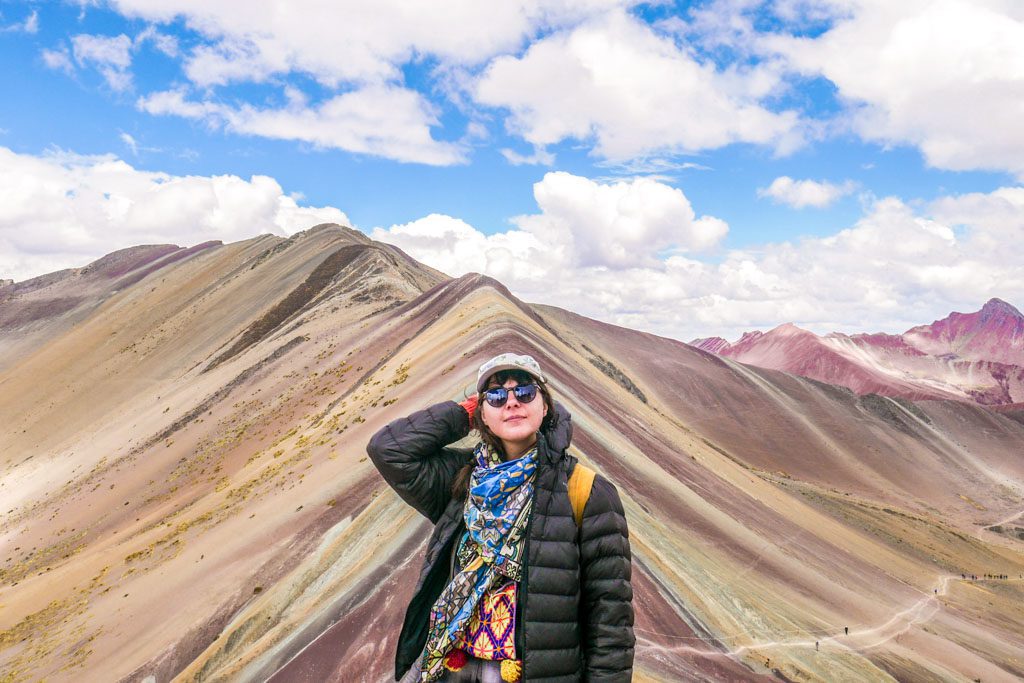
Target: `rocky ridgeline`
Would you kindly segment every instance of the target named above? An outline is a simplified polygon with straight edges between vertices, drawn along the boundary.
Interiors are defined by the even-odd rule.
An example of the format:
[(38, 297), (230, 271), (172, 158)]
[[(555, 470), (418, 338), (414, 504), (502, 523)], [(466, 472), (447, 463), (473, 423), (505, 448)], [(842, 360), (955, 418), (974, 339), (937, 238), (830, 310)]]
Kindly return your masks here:
[(783, 371), (816, 380), (844, 386), (859, 394), (874, 393), (913, 400), (948, 399), (968, 401), (988, 406), (1006, 406), (1024, 401), (1024, 315), (1007, 302), (994, 297), (975, 313), (954, 313), (930, 324), (913, 327), (902, 334), (868, 333), (850, 335), (833, 332), (822, 337), (787, 322), (767, 332), (746, 332), (738, 341), (731, 343), (720, 337), (695, 338), (689, 344), (704, 351), (752, 365)]

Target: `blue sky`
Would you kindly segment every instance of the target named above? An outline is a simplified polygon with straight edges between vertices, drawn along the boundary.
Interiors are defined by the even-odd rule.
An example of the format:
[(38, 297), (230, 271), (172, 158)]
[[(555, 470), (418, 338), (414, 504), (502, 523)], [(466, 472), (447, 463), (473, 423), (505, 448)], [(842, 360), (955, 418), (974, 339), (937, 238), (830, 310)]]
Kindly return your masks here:
[(149, 242), (235, 241), (269, 231), (285, 235), (326, 219), (346, 222), (454, 276), (475, 270), (496, 276), (526, 300), (560, 305), (594, 317), (683, 339), (795, 322), (814, 331), (899, 331), (957, 310), (975, 310), (992, 296), (1024, 304), (1024, 189), (1024, 7), (1001, 0), (907, 0), (741, 0), (641, 3), (618, 0), (517, 0), (495, 6), (453, 0), (342, 2), (328, 9), (309, 2), (247, 4), (236, 0), (118, 0), (114, 2), (0, 2), (0, 257), (0, 277), (18, 280), (87, 262), (117, 248)]

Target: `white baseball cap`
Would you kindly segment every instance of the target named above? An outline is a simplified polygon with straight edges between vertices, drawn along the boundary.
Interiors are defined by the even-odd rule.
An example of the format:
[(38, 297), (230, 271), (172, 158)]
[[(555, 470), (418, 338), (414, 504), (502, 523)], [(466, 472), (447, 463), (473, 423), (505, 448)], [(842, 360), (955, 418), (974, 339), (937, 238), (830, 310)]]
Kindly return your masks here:
[(527, 373), (541, 383), (547, 383), (536, 360), (531, 355), (520, 355), (512, 353), (504, 353), (490, 359), (480, 366), (477, 378), (477, 393), (482, 392), (486, 386), (488, 379), (496, 373), (505, 370), (519, 370)]

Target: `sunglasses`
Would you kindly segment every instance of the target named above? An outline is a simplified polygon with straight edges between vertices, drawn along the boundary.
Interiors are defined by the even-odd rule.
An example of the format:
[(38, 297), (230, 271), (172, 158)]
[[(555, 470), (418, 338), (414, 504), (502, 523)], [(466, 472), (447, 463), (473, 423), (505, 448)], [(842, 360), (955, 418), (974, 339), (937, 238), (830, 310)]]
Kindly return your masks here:
[(506, 404), (510, 392), (514, 395), (517, 401), (521, 403), (529, 403), (535, 399), (538, 393), (538, 385), (530, 383), (516, 386), (511, 389), (507, 389), (503, 387), (498, 387), (486, 390), (484, 394), (485, 399), (489, 405), (495, 408), (500, 408)]

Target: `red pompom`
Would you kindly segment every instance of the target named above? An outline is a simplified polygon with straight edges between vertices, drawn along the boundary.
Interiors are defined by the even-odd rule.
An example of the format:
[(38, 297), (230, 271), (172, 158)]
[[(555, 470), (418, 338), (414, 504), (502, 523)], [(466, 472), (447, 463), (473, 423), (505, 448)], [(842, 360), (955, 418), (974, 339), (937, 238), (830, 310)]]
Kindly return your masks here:
[(450, 671), (459, 671), (466, 665), (468, 658), (466, 652), (460, 649), (454, 649), (446, 655), (444, 667)]

